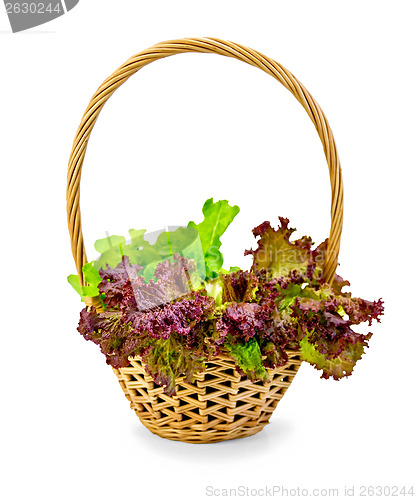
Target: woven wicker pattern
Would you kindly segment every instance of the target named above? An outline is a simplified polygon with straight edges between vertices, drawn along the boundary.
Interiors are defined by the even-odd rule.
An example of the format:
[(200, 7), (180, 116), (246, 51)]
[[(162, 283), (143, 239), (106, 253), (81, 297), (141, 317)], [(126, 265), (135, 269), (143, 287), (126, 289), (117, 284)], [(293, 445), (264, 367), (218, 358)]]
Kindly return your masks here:
[[(211, 361), (206, 372), (199, 374), (194, 384), (186, 383), (183, 378), (178, 378), (177, 397), (167, 397), (162, 388), (155, 385), (138, 358), (131, 359), (130, 367), (114, 370), (131, 405), (145, 426), (154, 433), (166, 438), (194, 443), (207, 443), (248, 436), (259, 432), (268, 422), (272, 412), (292, 381), (300, 365), (299, 353), (291, 351), (289, 362), (286, 366), (270, 372), (271, 383), (253, 383), (238, 374), (232, 359), (221, 356)], [(81, 225), (80, 198), (81, 172), (90, 135), (104, 105), (111, 96), (127, 79), (149, 63), (176, 54), (190, 52), (211, 53), (234, 58), (263, 70), (274, 78), (293, 94), (303, 107), (314, 124), (322, 144), (329, 169), (332, 198), (331, 205), (331, 225), (324, 271), (324, 277), (328, 283), (332, 282), (336, 270), (339, 251), (343, 217), (343, 186), (341, 169), (332, 132), (325, 116), (318, 104), (301, 83), (287, 70), (277, 62), (250, 48), (231, 42), (209, 38), (188, 38), (160, 43), (133, 56), (112, 74), (98, 89), (92, 98), (78, 128), (69, 161), (67, 187), (67, 212), (72, 251), (80, 281), (84, 284), (82, 267), (87, 261)], [(100, 302), (93, 298), (87, 298), (87, 305), (99, 306)]]
[(244, 437), (255, 434), (268, 424), (272, 413), (294, 378), (301, 363), (298, 352), (290, 351), (287, 365), (274, 370), (269, 370), (270, 382), (266, 383), (258, 382), (254, 383), (239, 375), (232, 360), (225, 356), (219, 356), (207, 364), (207, 370), (197, 375), (195, 383), (187, 383), (182, 376), (177, 381), (176, 396), (170, 397), (163, 393), (163, 388), (155, 384), (153, 380), (147, 373), (139, 358), (131, 359), (130, 366), (119, 370), (114, 370), (128, 400), (143, 424), (152, 432), (164, 438), (192, 443), (209, 443)]

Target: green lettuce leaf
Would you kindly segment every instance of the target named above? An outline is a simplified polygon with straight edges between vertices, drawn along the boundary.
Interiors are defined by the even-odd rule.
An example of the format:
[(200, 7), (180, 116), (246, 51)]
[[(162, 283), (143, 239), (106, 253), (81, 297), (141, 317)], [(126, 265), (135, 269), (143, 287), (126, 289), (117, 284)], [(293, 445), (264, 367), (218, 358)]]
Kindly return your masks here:
[(98, 271), (94, 266), (94, 262), (92, 262), (84, 265), (82, 269), (86, 286), (81, 286), (78, 275), (69, 275), (67, 278), (68, 281), (77, 293), (81, 296), (81, 301), (85, 297), (95, 297), (100, 295), (98, 285), (102, 280), (102, 279)]
[(87, 284), (87, 286), (82, 287), (82, 297), (94, 297), (99, 295), (99, 291), (98, 286), (102, 279), (98, 271), (94, 266), (93, 262), (84, 265), (82, 269), (85, 281)]
[(238, 206), (230, 206), (227, 200), (221, 200), (215, 203), (212, 198), (205, 202), (202, 211), (205, 219), (197, 225), (193, 221), (189, 222), (188, 227), (194, 228), (198, 231), (204, 255), (207, 279), (216, 278), (221, 270), (224, 260), (220, 248), (222, 244), (220, 238), (233, 220), (240, 210)]
[(121, 260), (124, 254), (124, 248), (126, 241), (125, 237), (116, 235), (112, 235), (102, 239), (97, 240), (94, 245), (97, 252), (101, 254), (99, 258), (93, 262), (93, 264), (97, 271), (108, 266), (114, 268)]
[(75, 291), (81, 296), (81, 301), (82, 299), (82, 293), (81, 286), (78, 275), (74, 274), (72, 274), (67, 277), (67, 279), (68, 283), (72, 286)]
[(133, 265), (139, 264), (144, 268), (143, 275), (147, 281), (154, 278), (154, 272), (159, 262), (172, 258), (176, 253), (195, 261), (201, 279), (205, 279), (205, 268), (204, 255), (199, 238), (198, 232), (195, 228), (187, 227), (180, 227), (172, 231), (162, 231), (152, 245), (146, 238), (149, 233), (142, 229), (141, 230), (129, 229), (131, 240), (128, 244), (125, 238), (120, 236), (112, 236), (99, 240), (94, 244), (97, 251), (101, 252), (100, 258), (93, 262), (95, 270), (105, 269), (109, 267), (114, 269), (122, 260), (123, 256), (127, 256)]
[(198, 233), (195, 229), (186, 227), (180, 227), (174, 230), (170, 230), (162, 231), (158, 236), (154, 244), (150, 244), (145, 238), (148, 234), (145, 230), (137, 230), (131, 229), (129, 233), (131, 237), (131, 243), (124, 246), (123, 253), (129, 257), (130, 261), (133, 265), (139, 264), (145, 268), (146, 266), (160, 262), (171, 257), (176, 254), (192, 259), (197, 263), (203, 259), (203, 255), (201, 247), (199, 243)]
[(266, 382), (269, 378), (267, 371), (263, 365), (260, 347), (256, 339), (254, 338), (247, 342), (232, 343), (228, 341), (224, 345), (224, 347), (229, 354), (235, 361), (240, 373), (248, 377), (252, 381), (262, 380)]

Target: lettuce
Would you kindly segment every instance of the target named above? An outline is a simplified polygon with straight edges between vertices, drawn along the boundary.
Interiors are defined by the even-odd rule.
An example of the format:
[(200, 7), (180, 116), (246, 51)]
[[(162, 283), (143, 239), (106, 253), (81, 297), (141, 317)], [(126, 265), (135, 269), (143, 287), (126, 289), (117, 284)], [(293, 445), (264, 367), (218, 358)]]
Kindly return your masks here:
[(269, 377), (267, 372), (263, 365), (260, 347), (256, 339), (252, 339), (247, 342), (239, 342), (234, 344), (230, 342), (226, 344), (226, 349), (231, 358), (235, 360), (238, 371), (243, 375), (247, 376), (250, 380), (255, 381), (259, 380), (268, 381)]
[(75, 275), (67, 279), (81, 296), (101, 296), (103, 312), (87, 306), (81, 313), (78, 330), (84, 338), (99, 345), (109, 364), (116, 368), (128, 366), (130, 356), (139, 355), (156, 384), (163, 386), (166, 394), (175, 394), (176, 378), (182, 375), (191, 381), (213, 356), (223, 353), (233, 358), (239, 372), (254, 381), (268, 379), (267, 368), (274, 369), (288, 362), (288, 349), (299, 349), (302, 359), (322, 371), (322, 377), (337, 380), (351, 374), (357, 361), (361, 358), (373, 333), (361, 334), (354, 331), (353, 326), (363, 323), (379, 322), (384, 310), (383, 300), (370, 301), (354, 297), (342, 289), (350, 283), (336, 274), (331, 286), (323, 280), (322, 267), (325, 260), (326, 242), (316, 247), (307, 235), (291, 242), (292, 231), (288, 219), (280, 218), (280, 226), (276, 231), (267, 221), (252, 230), (259, 246), (245, 253), (254, 256), (250, 271), (233, 268), (224, 271), (220, 238), (239, 210), (224, 200), (215, 203), (210, 198), (203, 207), (204, 220), (197, 225), (191, 221), (188, 226), (160, 233), (152, 244), (146, 239), (149, 235), (143, 230), (130, 230), (130, 243), (119, 235), (96, 241), (96, 248), (101, 254), (98, 259), (85, 265), (82, 269), (87, 286), (82, 287)]
[(271, 227), (270, 222), (267, 221), (252, 230), (255, 237), (259, 236), (258, 247), (256, 250), (246, 250), (245, 255), (253, 255), (253, 270), (265, 269), (271, 278), (282, 277), (286, 277), (294, 273), (311, 279), (315, 273), (321, 273), (323, 261), (322, 254), (322, 250), (325, 246), (325, 242), (315, 250), (312, 250), (312, 238), (305, 236), (293, 242), (290, 242), (290, 237), (295, 230), (288, 226), (290, 220), (280, 217), (279, 218), (281, 225), (276, 231)]
[(340, 378), (351, 375), (356, 363), (362, 356), (364, 352), (364, 347), (368, 345), (367, 342), (369, 336), (363, 337), (363, 341), (358, 341), (346, 344), (337, 355), (331, 356), (326, 356), (320, 352), (309, 340), (309, 334), (299, 341), (299, 346), (302, 360), (307, 362), (314, 366), (317, 370), (322, 370), (322, 374), (321, 378), (327, 379), (331, 377), (335, 380), (339, 380)]
[(238, 206), (230, 206), (228, 201), (224, 200), (214, 203), (212, 198), (205, 202), (202, 210), (204, 217), (204, 221), (197, 225), (193, 222), (189, 222), (188, 227), (195, 228), (198, 232), (202, 247), (204, 256), (207, 278), (213, 278), (217, 277), (222, 267), (224, 259), (220, 251), (221, 243), (220, 238), (233, 220), (240, 210)]
[(226, 199), (214, 203), (212, 198), (205, 202), (203, 209), (204, 220), (197, 225), (193, 222), (189, 222), (188, 226), (160, 232), (152, 245), (149, 241), (154, 235), (143, 230), (129, 229), (130, 241), (129, 243), (124, 236), (114, 235), (95, 241), (95, 250), (101, 255), (95, 260), (85, 265), (82, 270), (86, 286), (82, 287), (76, 275), (68, 275), (68, 281), (81, 298), (99, 296), (98, 285), (101, 281), (99, 271), (109, 268), (114, 270), (122, 261), (123, 257), (127, 257), (132, 265), (140, 265), (142, 269), (142, 275), (147, 282), (155, 277), (155, 271), (159, 263), (172, 258), (176, 253), (195, 262), (199, 279), (194, 279), (194, 284), (197, 288), (201, 281), (215, 277), (222, 271), (223, 256), (220, 250), (221, 243), (220, 238), (239, 211), (239, 206), (231, 207)]

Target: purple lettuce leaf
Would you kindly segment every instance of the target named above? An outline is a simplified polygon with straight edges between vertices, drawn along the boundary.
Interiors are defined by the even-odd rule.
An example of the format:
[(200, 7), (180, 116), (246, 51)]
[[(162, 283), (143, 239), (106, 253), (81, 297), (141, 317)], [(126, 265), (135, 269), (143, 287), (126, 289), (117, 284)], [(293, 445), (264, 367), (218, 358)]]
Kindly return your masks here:
[(314, 344), (309, 341), (309, 337), (305, 336), (299, 343), (301, 359), (309, 363), (317, 369), (322, 371), (321, 378), (327, 379), (331, 377), (335, 380), (351, 375), (357, 361), (360, 360), (364, 352), (364, 347), (368, 346), (367, 342), (371, 333), (367, 336), (363, 336), (361, 340), (357, 339), (353, 342), (346, 343), (339, 354), (335, 356), (326, 356), (317, 349)]
[(216, 329), (219, 334), (219, 339), (224, 339), (228, 334), (232, 337), (236, 337), (247, 342), (258, 333), (264, 331), (267, 322), (270, 317), (270, 310), (255, 303), (240, 303), (234, 302), (227, 305), (223, 313), (216, 323)]

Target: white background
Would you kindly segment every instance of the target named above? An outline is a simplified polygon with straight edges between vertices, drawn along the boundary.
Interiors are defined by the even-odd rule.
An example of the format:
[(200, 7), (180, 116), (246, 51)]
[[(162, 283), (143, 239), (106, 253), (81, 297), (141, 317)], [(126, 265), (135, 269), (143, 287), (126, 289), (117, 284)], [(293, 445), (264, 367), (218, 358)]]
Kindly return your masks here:
[[(413, 1), (261, 1), (124, 1), (82, 0), (74, 10), (51, 23), (20, 34), (11, 34), (6, 14), (0, 11), (1, 292), (1, 445), (0, 490), (4, 499), (206, 498), (206, 487), (224, 488), (278, 486), (289, 488), (338, 488), (341, 499), (345, 486), (354, 487), (358, 499), (359, 486), (415, 486), (414, 375), (415, 330), (414, 315), (415, 223), (415, 10)], [(116, 379), (96, 346), (85, 342), (76, 329), (81, 304), (65, 279), (74, 269), (66, 225), (65, 202), (66, 166), (76, 128), (93, 92), (129, 56), (157, 42), (187, 36), (215, 36), (251, 46), (280, 62), (300, 79), (324, 109), (335, 134), (343, 168), (345, 187), (345, 217), (339, 273), (351, 281), (353, 294), (372, 300), (384, 297), (386, 310), (382, 324), (374, 326), (370, 348), (348, 381), (323, 381), (312, 367), (304, 365), (266, 428), (253, 438), (208, 445), (191, 445), (163, 440), (149, 433), (129, 408)], [(288, 216), (301, 235), (308, 233), (319, 243), (329, 232), (330, 186), (320, 141), (304, 110), (285, 89), (264, 73), (239, 62), (215, 55), (180, 55), (146, 67), (119, 90), (104, 109), (92, 137), (85, 163), (82, 188), (83, 226), (90, 258), (94, 257), (93, 242), (106, 232), (125, 234), (130, 227), (156, 229), (164, 225), (200, 221), (202, 204), (207, 197), (225, 198), (241, 207), (241, 213), (222, 241), (227, 265), (249, 265), (242, 251), (255, 243), (250, 229), (267, 218), (275, 224), (279, 215)]]

